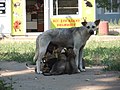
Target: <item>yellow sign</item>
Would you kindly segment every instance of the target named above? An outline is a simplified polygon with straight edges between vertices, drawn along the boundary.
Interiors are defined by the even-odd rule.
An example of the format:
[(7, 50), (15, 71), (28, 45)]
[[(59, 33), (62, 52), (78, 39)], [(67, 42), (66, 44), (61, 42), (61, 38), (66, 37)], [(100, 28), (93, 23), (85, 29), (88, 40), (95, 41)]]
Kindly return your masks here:
[(68, 28), (75, 27), (79, 27), (81, 23), (79, 22), (81, 22), (80, 18), (51, 18), (51, 25), (52, 23), (51, 28)]
[(12, 35), (24, 35), (25, 33), (25, 24), (26, 26), (25, 22), (25, 18), (24, 20), (25, 14), (25, 0), (12, 0)]
[(79, 14), (81, 14), (79, 17), (76, 13), (76, 16), (72, 16), (68, 15), (68, 18), (63, 16), (64, 17), (59, 17), (59, 15), (51, 18), (51, 28), (66, 28), (77, 27), (81, 26), (81, 22), (85, 20), (88, 21), (95, 21), (95, 8), (96, 4), (95, 6), (95, 0), (85, 0), (87, 1), (83, 0), (82, 0), (82, 4), (81, 8), (78, 9), (83, 11)]

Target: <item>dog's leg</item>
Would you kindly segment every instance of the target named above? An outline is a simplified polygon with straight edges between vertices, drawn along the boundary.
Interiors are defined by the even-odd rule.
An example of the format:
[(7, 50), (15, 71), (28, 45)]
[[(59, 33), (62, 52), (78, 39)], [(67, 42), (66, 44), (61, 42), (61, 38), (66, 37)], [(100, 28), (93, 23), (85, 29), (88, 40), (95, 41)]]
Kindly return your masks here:
[(43, 72), (41, 71), (40, 70), (40, 60), (37, 60), (36, 62), (37, 72), (35, 73), (40, 74)]
[[(41, 68), (42, 59), (44, 56), (47, 48), (40, 47), (42, 48), (39, 50), (39, 53), (37, 61), (36, 60), (37, 72), (38, 74), (42, 73)], [(47, 47), (47, 46), (46, 45), (46, 47)]]
[(84, 46), (82, 46), (79, 51), (79, 58), (78, 63), (78, 67), (81, 71), (85, 71), (85, 69), (83, 69), (83, 59), (82, 61), (83, 55), (83, 50)]
[(78, 68), (78, 72), (80, 72), (79, 67), (79, 49), (74, 48), (74, 52), (76, 56), (75, 59), (76, 64)]
[[(37, 67), (37, 72), (38, 74), (42, 73), (41, 68), (41, 63), (42, 59), (44, 56), (46, 52), (48, 46), (50, 42), (50, 40), (48, 39), (44, 40), (46, 39), (39, 41), (40, 43), (39, 44), (39, 49), (38, 47), (39, 51), (38, 55), (39, 53), (38, 58), (36, 63)], [(48, 42), (45, 41), (49, 40), (48, 41)]]

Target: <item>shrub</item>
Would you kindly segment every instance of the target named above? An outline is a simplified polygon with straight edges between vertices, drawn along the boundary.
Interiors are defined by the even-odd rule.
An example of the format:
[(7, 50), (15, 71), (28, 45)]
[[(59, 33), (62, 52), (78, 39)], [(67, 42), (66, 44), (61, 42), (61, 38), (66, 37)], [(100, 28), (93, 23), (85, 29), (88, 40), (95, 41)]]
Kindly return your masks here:
[(114, 25), (113, 21), (114, 20), (110, 19), (109, 25), (112, 26)]
[(6, 86), (6, 85), (3, 80), (0, 80), (0, 90), (12, 90), (14, 89), (10, 86)]
[(118, 21), (118, 25), (120, 26), (120, 18)]
[(113, 23), (115, 24), (113, 25), (117, 25), (118, 23), (116, 19), (115, 19)]

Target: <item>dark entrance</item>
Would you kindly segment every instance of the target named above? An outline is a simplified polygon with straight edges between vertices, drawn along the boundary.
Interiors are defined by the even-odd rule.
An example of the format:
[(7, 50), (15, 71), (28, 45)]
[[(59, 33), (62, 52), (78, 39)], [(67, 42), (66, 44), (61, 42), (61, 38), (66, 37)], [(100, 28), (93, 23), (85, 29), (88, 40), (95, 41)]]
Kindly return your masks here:
[(26, 0), (26, 28), (27, 32), (26, 30), (27, 33), (32, 32), (43, 32), (44, 30), (44, 0)]

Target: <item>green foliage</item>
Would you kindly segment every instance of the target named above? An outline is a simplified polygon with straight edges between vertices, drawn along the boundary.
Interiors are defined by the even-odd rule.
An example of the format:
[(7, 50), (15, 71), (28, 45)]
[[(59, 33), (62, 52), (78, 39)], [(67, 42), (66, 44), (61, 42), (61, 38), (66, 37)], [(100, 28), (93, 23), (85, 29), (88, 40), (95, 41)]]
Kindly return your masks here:
[(113, 26), (114, 24), (112, 19), (110, 19), (109, 25)]
[(114, 25), (117, 25), (118, 23), (116, 19), (114, 21)]
[[(96, 0), (97, 6), (99, 8), (106, 8), (108, 11), (111, 7), (111, 4), (109, 0)], [(120, 6), (119, 3), (115, 4), (117, 3), (113, 4), (115, 3), (112, 3), (112, 8), (118, 8)]]
[(99, 8), (103, 8), (110, 9), (110, 2), (109, 4), (108, 0), (96, 0), (97, 6)]
[(0, 80), (0, 90), (12, 90), (14, 89), (10, 86), (7, 86), (7, 84), (5, 84), (3, 80)]
[(114, 19), (110, 19), (109, 24), (111, 26), (115, 26), (119, 27), (120, 25), (120, 19), (117, 21), (116, 19), (112, 20)]
[(118, 21), (118, 25), (120, 26), (120, 18)]

